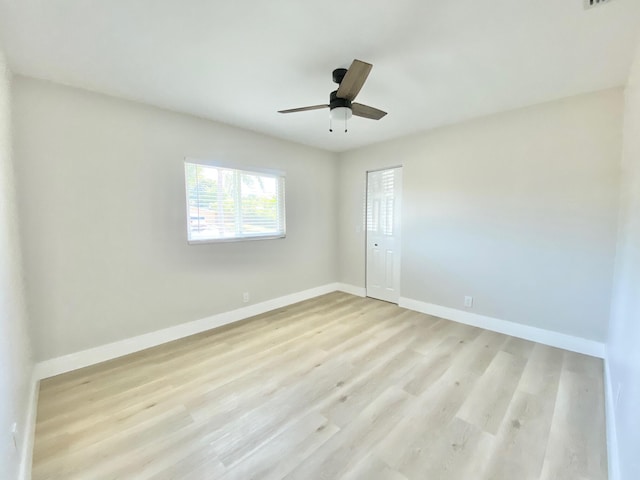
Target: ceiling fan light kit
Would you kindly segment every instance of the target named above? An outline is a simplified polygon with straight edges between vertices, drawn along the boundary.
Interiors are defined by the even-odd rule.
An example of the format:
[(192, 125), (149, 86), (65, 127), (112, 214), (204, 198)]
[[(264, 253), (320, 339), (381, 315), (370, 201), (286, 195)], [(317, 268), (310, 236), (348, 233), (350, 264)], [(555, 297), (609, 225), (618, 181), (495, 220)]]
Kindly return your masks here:
[(344, 121), (344, 130), (346, 134), (348, 130), (347, 125), (348, 120), (352, 118), (352, 109), (349, 107), (340, 107), (336, 107), (330, 110), (330, 119), (329, 132), (333, 132), (333, 121)]
[(331, 119), (336, 121), (343, 120), (348, 120), (352, 118), (352, 109), (348, 107), (336, 107), (330, 111), (330, 115)]
[(333, 132), (332, 121), (345, 121), (345, 132), (347, 132), (347, 121), (354, 115), (369, 119), (378, 120), (384, 117), (387, 113), (381, 110), (358, 103), (352, 103), (358, 94), (365, 82), (372, 68), (371, 64), (356, 59), (352, 63), (349, 69), (340, 68), (333, 70), (333, 81), (339, 85), (338, 89), (330, 93), (330, 104), (317, 105), (278, 111), (281, 113), (291, 113), (328, 108), (330, 109), (330, 126), (329, 131)]
[[(329, 132), (333, 132), (333, 121), (344, 121), (345, 133), (348, 131), (347, 124), (348, 120), (352, 118), (352, 107), (351, 102), (347, 99), (338, 97), (338, 92), (337, 90), (330, 93), (330, 102), (329, 106), (330, 110), (330, 115)], [(333, 74), (334, 81), (338, 78), (343, 79), (344, 73), (341, 77), (339, 72), (336, 78), (336, 72), (343, 71), (347, 71), (344, 69), (336, 69)]]

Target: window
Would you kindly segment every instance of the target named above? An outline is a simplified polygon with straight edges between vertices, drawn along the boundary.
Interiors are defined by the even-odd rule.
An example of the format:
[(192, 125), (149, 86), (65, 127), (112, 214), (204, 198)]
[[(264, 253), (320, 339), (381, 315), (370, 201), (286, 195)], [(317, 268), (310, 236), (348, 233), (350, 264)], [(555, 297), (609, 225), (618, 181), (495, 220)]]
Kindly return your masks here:
[(285, 236), (285, 174), (273, 172), (269, 173), (227, 168), (203, 164), (185, 162), (185, 172), (187, 203), (187, 221), (188, 240), (191, 243), (251, 239), (280, 238)]

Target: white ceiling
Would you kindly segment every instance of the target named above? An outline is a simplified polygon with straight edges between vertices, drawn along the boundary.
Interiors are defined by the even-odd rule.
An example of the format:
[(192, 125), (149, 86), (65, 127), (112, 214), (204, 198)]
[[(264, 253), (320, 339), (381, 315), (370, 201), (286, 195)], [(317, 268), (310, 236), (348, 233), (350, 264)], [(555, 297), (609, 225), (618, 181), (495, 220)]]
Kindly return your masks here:
[[(595, 90), (625, 84), (640, 29), (640, 0), (616, 0), (585, 12), (582, 0), (250, 0), (239, 1), (187, 0), (0, 0), (0, 40), (14, 72), (185, 112), (329, 150), (341, 151), (474, 117)], [(390, 114), (378, 122), (354, 117), (347, 133), (328, 133), (328, 113), (324, 110), (285, 115), (275, 113), (279, 109), (326, 103), (333, 85), (330, 74), (335, 67), (347, 67), (355, 57), (375, 65), (357, 101), (385, 110)]]

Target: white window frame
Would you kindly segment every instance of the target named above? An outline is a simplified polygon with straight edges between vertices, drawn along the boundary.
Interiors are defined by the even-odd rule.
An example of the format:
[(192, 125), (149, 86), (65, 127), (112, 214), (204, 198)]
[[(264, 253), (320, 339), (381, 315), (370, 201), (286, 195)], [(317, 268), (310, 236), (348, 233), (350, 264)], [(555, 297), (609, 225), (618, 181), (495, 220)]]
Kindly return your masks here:
[[(203, 160), (191, 158), (185, 158), (184, 163), (185, 196), (186, 206), (186, 216), (187, 238), (188, 244), (198, 244), (240, 242), (247, 241), (281, 239), (286, 238), (286, 173), (280, 170), (255, 167), (238, 166), (216, 161)], [(195, 239), (191, 239), (191, 209), (189, 195), (189, 189), (187, 173), (187, 169), (189, 165), (197, 165), (205, 167), (218, 168), (235, 171), (241, 173), (271, 177), (276, 178), (279, 190), (278, 201), (279, 199), (278, 208), (279, 223), (281, 226), (281, 233), (271, 234), (262, 234), (240, 235), (232, 237), (215, 238)]]

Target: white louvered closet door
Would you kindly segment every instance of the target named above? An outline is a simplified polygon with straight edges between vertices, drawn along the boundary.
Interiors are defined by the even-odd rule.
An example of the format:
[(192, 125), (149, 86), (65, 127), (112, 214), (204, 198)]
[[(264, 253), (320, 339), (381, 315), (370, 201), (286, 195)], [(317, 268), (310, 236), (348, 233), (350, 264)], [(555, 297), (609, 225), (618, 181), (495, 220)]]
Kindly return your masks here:
[(400, 232), (402, 177), (402, 167), (368, 172), (367, 176), (366, 249), (366, 286), (367, 296), (394, 303), (398, 303), (400, 296), (399, 286), (400, 282)]

